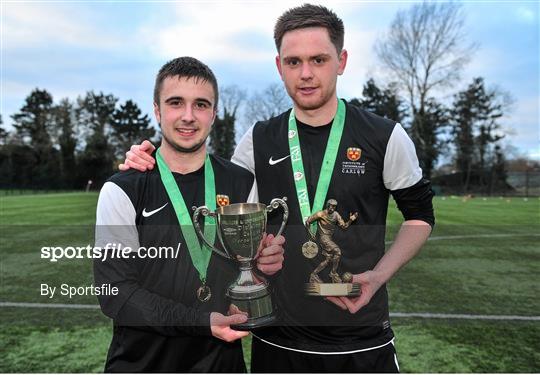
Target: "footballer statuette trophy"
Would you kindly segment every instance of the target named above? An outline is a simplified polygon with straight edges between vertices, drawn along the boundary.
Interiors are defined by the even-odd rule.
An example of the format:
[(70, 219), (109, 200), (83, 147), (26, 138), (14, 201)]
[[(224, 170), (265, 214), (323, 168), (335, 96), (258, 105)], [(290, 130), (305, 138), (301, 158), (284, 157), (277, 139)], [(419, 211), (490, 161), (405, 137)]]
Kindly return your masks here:
[[(341, 257), (341, 251), (337, 244), (333, 241), (332, 237), (335, 231), (338, 227), (344, 230), (348, 228), (358, 217), (358, 213), (351, 213), (347, 222), (345, 222), (336, 210), (338, 202), (334, 199), (329, 199), (326, 204), (326, 208), (311, 215), (305, 222), (305, 227), (311, 239), (302, 245), (302, 252), (305, 257), (309, 259), (313, 259), (318, 255), (320, 246), (324, 259), (315, 269), (310, 275), (309, 281), (306, 285), (306, 294), (313, 296), (338, 296), (355, 297), (360, 294), (360, 284), (352, 282), (354, 276), (349, 272), (345, 272), (340, 276), (337, 272)], [(331, 264), (329, 275), (331, 282), (324, 282), (318, 274)], [(310, 227), (316, 221), (318, 229), (316, 235), (313, 234)]]
[[(264, 278), (252, 271), (252, 262), (256, 257), (267, 226), (267, 214), (281, 206), (283, 210), (283, 219), (276, 237), (280, 235), (285, 227), (288, 218), (289, 212), (285, 196), (283, 199), (277, 198), (273, 199), (268, 206), (261, 203), (238, 203), (218, 207), (215, 212), (211, 212), (206, 206), (197, 207), (193, 215), (193, 222), (197, 235), (208, 247), (221, 256), (234, 260), (238, 263), (240, 272), (239, 276), (228, 288), (226, 294), (231, 304), (231, 308), (236, 312), (247, 313), (248, 320), (244, 323), (231, 326), (231, 328), (238, 330), (249, 330), (271, 324), (277, 319), (274, 311), (268, 283)], [(216, 218), (216, 226), (217, 236), (222, 247), (223, 251), (208, 243), (203, 234), (199, 222), (200, 215)]]

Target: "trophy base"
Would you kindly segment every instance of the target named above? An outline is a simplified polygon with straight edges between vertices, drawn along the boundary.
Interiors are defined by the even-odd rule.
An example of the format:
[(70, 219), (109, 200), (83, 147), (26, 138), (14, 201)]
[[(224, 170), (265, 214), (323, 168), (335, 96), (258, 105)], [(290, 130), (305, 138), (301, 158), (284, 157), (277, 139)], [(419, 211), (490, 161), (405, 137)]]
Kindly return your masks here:
[(272, 324), (276, 318), (269, 289), (264, 283), (255, 287), (241, 288), (243, 287), (236, 287), (228, 290), (226, 294), (228, 297), (233, 312), (238, 313), (243, 313), (247, 315), (248, 319), (245, 323), (231, 325), (232, 329), (245, 331), (257, 328)]
[(356, 297), (360, 295), (360, 284), (356, 283), (306, 283), (305, 288), (307, 295), (312, 296), (333, 296), (337, 297), (341, 296), (348, 297)]
[(275, 314), (270, 315), (254, 319), (248, 319), (248, 321), (244, 323), (235, 325), (230, 325), (231, 329), (241, 331), (251, 331), (251, 330), (263, 327), (268, 326), (274, 323), (278, 319)]

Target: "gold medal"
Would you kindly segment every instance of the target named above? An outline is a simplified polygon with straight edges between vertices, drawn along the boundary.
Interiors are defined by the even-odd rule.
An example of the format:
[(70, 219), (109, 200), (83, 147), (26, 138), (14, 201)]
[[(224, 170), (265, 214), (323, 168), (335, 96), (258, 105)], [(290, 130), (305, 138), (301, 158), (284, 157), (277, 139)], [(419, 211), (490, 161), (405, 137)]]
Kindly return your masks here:
[(200, 286), (197, 291), (197, 298), (202, 302), (207, 302), (211, 297), (211, 291), (209, 287), (205, 284), (204, 284)]
[(315, 257), (318, 253), (318, 247), (316, 243), (312, 241), (308, 241), (302, 245), (302, 252), (305, 257), (309, 259), (311, 259)]

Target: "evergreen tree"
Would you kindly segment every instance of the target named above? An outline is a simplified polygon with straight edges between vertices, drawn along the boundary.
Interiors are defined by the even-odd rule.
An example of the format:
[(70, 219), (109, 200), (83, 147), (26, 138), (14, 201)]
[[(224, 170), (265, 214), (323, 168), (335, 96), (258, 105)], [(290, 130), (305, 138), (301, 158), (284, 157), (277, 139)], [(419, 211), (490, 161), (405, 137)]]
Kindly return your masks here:
[[(33, 163), (31, 168), (30, 166), (31, 174), (27, 187), (34, 188), (54, 188), (60, 186), (61, 182), (55, 177), (59, 175), (59, 166), (58, 153), (52, 146), (52, 142), (50, 133), (52, 125), (52, 109), (53, 99), (50, 93), (45, 90), (34, 89), (25, 100), (25, 103), (17, 114), (12, 115), (13, 125), (17, 134), (22, 141), (23, 145), (28, 145), (32, 153)], [(21, 166), (13, 163), (13, 167), (17, 173), (21, 171)]]
[(150, 140), (156, 133), (155, 129), (150, 126), (150, 119), (148, 115), (143, 115), (136, 103), (131, 100), (128, 100), (113, 113), (112, 130), (112, 140), (115, 150), (115, 154), (117, 158), (122, 158), (125, 152), (134, 144), (139, 144), (144, 140)]
[(1, 148), (0, 157), (0, 187), (4, 188), (15, 189), (26, 188), (30, 189), (54, 187), (54, 179), (42, 180), (40, 184), (36, 179), (36, 174), (39, 170), (36, 172), (38, 165), (35, 152), (30, 146), (13, 143), (10, 143)]
[(234, 113), (230, 113), (225, 109), (223, 117), (216, 116), (210, 135), (210, 140), (209, 145), (213, 152), (215, 154), (230, 160), (234, 151), (235, 145), (235, 122), (236, 118)]
[(46, 150), (49, 150), (52, 145), (49, 130), (51, 124), (53, 97), (45, 90), (34, 89), (31, 93), (25, 100), (25, 103), (18, 113), (12, 115), (13, 123), (14, 128), (25, 144), (29, 145), (35, 150), (42, 153)]
[(415, 146), (420, 165), (424, 175), (428, 180), (431, 176), (436, 163), (443, 151), (443, 147), (444, 142), (439, 137), (449, 124), (448, 110), (445, 106), (438, 102), (433, 98), (429, 98), (425, 103), (423, 108), (416, 114), (408, 131)]
[(456, 152), (455, 157), (457, 170), (462, 173), (463, 179), (463, 187), (464, 193), (468, 191), (474, 159), (475, 144), (474, 139), (474, 124), (475, 120), (478, 116), (476, 106), (473, 104), (477, 102), (479, 93), (474, 81), (466, 90), (455, 95), (452, 113), (453, 123), (452, 133)]
[(3, 126), (3, 120), (1, 114), (0, 117), (0, 145), (4, 145), (7, 143), (7, 139), (9, 135), (9, 132), (4, 129)]
[(505, 155), (500, 145), (496, 144), (494, 148), (494, 161), (491, 170), (491, 177), (489, 183), (489, 195), (493, 195), (494, 189), (506, 189), (506, 186), (500, 184), (506, 184), (507, 177), (508, 177), (506, 165)]
[[(476, 169), (475, 182), (482, 187), (488, 183), (487, 175), (492, 168), (487, 164), (489, 159), (493, 165), (499, 164), (499, 168), (505, 162), (497, 162), (496, 148), (497, 144), (504, 136), (501, 131), (499, 120), (504, 115), (504, 109), (509, 105), (509, 101), (500, 93), (495, 90), (486, 90), (483, 78), (478, 77), (463, 91), (455, 95), (452, 114), (453, 122), (452, 131), (453, 141), (456, 151), (456, 167), (462, 174), (462, 179), (464, 193), (469, 190), (473, 173)], [(505, 173), (496, 174), (502, 177)]]
[(390, 84), (387, 88), (382, 89), (377, 86), (373, 78), (370, 78), (363, 87), (362, 99), (351, 99), (351, 104), (357, 105), (368, 111), (372, 112), (380, 116), (399, 122), (403, 122), (404, 113), (403, 104), (398, 96), (395, 84)]
[(60, 149), (60, 159), (61, 175), (64, 187), (70, 189), (75, 187), (75, 185), (77, 174), (77, 169), (75, 151), (77, 144), (77, 140), (75, 137), (75, 113), (73, 104), (66, 98), (61, 100), (59, 104), (54, 107), (54, 124), (56, 128), (57, 138), (58, 145)]
[(78, 99), (77, 115), (79, 124), (86, 130), (86, 145), (80, 157), (80, 172), (78, 186), (86, 186), (87, 181), (91, 180), (94, 188), (100, 188), (106, 179), (113, 173), (114, 155), (113, 150), (108, 140), (108, 136), (113, 119), (113, 115), (118, 99), (112, 95), (106, 95), (102, 93), (97, 94), (92, 91), (87, 93), (85, 97)]
[(6, 188), (10, 187), (12, 179), (12, 168), (11, 164), (9, 148), (7, 144), (7, 138), (9, 134), (3, 127), (3, 120), (0, 114), (0, 188)]

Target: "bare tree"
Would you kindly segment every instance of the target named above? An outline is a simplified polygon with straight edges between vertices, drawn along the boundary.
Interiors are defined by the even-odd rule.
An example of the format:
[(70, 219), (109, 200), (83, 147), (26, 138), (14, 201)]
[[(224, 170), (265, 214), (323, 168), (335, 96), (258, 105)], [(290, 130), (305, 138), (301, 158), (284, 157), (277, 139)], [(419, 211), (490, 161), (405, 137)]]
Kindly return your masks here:
[(224, 87), (220, 90), (219, 95), (220, 109), (216, 118), (210, 134), (210, 138), (209, 145), (213, 153), (228, 159), (230, 159), (235, 147), (235, 125), (237, 118), (237, 114), (240, 107), (246, 96), (245, 91), (234, 85)]
[(398, 12), (386, 37), (377, 43), (375, 48), (378, 56), (382, 61), (397, 77), (398, 81), (408, 94), (410, 106), (414, 114), (425, 102), (432, 89), (450, 86), (459, 79), (461, 71), (472, 55), (474, 44), (467, 47), (462, 47), (465, 41), (464, 24), (464, 17), (459, 3), (425, 3), (415, 4), (407, 11)]
[(251, 96), (248, 100), (245, 115), (246, 123), (250, 126), (254, 124), (255, 122), (269, 119), (283, 112), (291, 107), (291, 101), (282, 84), (278, 83), (272, 83), (262, 90), (254, 93)]
[[(375, 50), (379, 58), (388, 69), (394, 74), (399, 86), (405, 93), (411, 114), (411, 125), (409, 129), (411, 137), (420, 150), (431, 146), (427, 143), (433, 136), (425, 125), (426, 106), (434, 90), (450, 87), (458, 80), (463, 69), (470, 59), (476, 44), (465, 45), (464, 18), (460, 4), (454, 3), (424, 2), (413, 5), (410, 9), (398, 12), (387, 35), (377, 42)], [(420, 160), (421, 164), (430, 164), (434, 161)]]
[(226, 114), (236, 116), (239, 108), (246, 98), (246, 91), (240, 88), (236, 85), (231, 85), (220, 88), (219, 93), (219, 112), (224, 116)]

